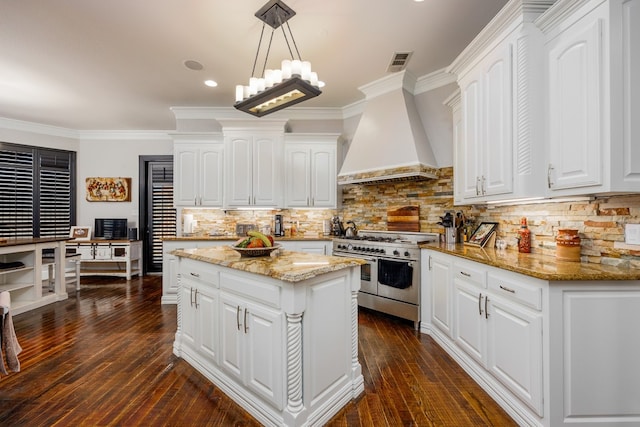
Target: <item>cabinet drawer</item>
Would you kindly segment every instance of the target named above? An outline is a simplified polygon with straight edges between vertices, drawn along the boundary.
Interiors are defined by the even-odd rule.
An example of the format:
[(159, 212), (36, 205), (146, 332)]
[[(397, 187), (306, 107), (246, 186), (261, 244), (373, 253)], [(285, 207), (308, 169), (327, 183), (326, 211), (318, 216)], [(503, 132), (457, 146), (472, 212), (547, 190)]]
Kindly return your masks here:
[(220, 288), (238, 295), (244, 296), (253, 300), (275, 308), (280, 308), (280, 287), (261, 282), (250, 278), (225, 272), (221, 272)]
[(219, 287), (219, 271), (211, 264), (207, 264), (200, 261), (197, 261), (186, 258), (181, 258), (180, 271), (181, 275), (195, 281)]
[(488, 281), (489, 287), (495, 294), (513, 300), (540, 311), (542, 307), (542, 288), (537, 284), (532, 282), (526, 277), (506, 277), (499, 274), (489, 273)]
[(482, 288), (487, 288), (486, 272), (484, 269), (476, 267), (472, 264), (464, 262), (456, 261), (454, 263), (454, 277), (466, 281), (464, 282), (472, 283)]

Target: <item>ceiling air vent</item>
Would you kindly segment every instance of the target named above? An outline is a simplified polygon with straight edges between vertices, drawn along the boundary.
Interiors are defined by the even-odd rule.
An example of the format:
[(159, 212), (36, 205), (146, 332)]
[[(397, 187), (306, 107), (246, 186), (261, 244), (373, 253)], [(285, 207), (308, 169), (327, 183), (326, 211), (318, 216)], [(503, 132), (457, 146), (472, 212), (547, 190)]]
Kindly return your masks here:
[(387, 71), (390, 72), (396, 72), (404, 70), (413, 52), (395, 52), (392, 58)]

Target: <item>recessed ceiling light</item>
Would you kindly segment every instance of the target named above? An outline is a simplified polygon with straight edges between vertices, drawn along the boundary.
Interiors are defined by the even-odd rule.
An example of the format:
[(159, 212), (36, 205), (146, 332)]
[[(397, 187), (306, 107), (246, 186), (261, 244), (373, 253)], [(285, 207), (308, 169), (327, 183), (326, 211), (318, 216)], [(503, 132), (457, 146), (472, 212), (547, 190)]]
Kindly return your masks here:
[(195, 60), (185, 60), (183, 64), (185, 65), (185, 67), (191, 70), (198, 71), (203, 70), (204, 66), (199, 62)]
[(216, 81), (212, 80), (207, 80), (204, 82), (206, 86), (213, 87), (215, 87), (219, 84)]

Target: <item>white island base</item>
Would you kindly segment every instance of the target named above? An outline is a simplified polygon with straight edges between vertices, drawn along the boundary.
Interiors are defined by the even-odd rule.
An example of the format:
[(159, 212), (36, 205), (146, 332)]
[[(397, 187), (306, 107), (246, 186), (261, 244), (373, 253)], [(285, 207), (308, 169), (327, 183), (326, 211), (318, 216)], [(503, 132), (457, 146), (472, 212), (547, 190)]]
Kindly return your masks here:
[[(360, 284), (359, 264), (337, 265), (337, 258), (284, 251), (280, 256), (257, 259), (236, 257), (228, 247), (174, 251), (179, 258), (178, 326), (174, 346), (174, 354), (184, 359), (264, 425), (309, 426), (324, 424), (351, 400), (365, 391), (358, 355), (357, 296)], [(297, 279), (278, 277), (276, 265), (295, 276), (295, 267), (285, 268), (286, 263), (306, 266)], [(324, 270), (316, 275), (307, 273), (314, 266)], [(260, 271), (256, 274), (240, 270)]]

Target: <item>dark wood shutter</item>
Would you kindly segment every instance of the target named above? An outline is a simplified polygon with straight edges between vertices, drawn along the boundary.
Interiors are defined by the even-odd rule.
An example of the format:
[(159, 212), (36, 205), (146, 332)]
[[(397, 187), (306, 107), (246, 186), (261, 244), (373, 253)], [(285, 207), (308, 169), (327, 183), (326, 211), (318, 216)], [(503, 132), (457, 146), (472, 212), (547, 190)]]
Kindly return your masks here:
[(33, 149), (9, 146), (0, 142), (0, 236), (16, 238), (33, 236), (34, 214), (34, 156)]
[(151, 262), (156, 268), (161, 268), (163, 255), (162, 252), (162, 239), (165, 237), (172, 237), (176, 236), (176, 211), (173, 205), (173, 164), (170, 162), (150, 162), (150, 168), (152, 209), (151, 222)]
[(72, 182), (71, 169), (73, 153), (68, 152), (46, 151), (40, 150), (39, 187), (40, 191), (39, 198), (39, 237), (62, 236), (68, 235), (72, 222)]
[(19, 145), (0, 142), (0, 236), (13, 238), (34, 237), (68, 236), (69, 231), (75, 220), (75, 156), (74, 152)]

